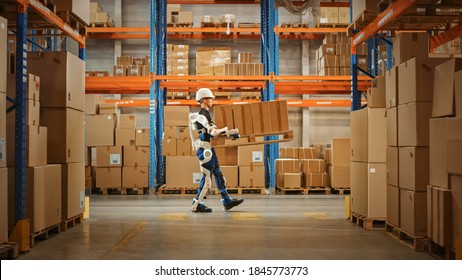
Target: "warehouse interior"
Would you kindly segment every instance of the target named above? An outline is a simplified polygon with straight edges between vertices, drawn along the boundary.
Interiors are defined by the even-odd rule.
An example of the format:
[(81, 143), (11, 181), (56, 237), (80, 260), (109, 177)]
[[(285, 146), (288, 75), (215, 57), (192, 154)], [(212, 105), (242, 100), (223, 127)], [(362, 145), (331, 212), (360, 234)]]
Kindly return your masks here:
[[(462, 260), (462, 14), (461, 0), (309, 0), (303, 1), (281, 0), (130, 0), (4, 0), (0, 1), (0, 251), (2, 260), (419, 260)], [(213, 179), (203, 201), (213, 212), (197, 214), (193, 199), (208, 182), (193, 142), (200, 136), (190, 118), (204, 106), (196, 100), (199, 88), (209, 88), (214, 96), (211, 115), (216, 128), (239, 129), (239, 138), (227, 131), (210, 140), (230, 198), (245, 200), (242, 204), (226, 212), (219, 180)]]

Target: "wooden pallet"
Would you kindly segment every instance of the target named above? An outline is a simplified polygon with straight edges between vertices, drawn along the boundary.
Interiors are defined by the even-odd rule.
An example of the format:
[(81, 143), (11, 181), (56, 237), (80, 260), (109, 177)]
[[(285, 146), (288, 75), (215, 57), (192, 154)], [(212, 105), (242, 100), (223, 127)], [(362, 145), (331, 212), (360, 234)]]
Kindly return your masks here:
[(337, 194), (341, 195), (350, 194), (350, 190), (352, 189), (348, 188), (338, 188), (336, 189), (332, 188), (332, 192), (333, 194)]
[(80, 224), (82, 223), (84, 219), (83, 218), (83, 213), (80, 214), (65, 221), (62, 221), (61, 223), (60, 230), (63, 231), (68, 231), (66, 230), (70, 227), (74, 227), (78, 224)]
[(347, 33), (349, 37), (353, 36), (353, 30), (360, 30), (367, 26), (370, 23), (377, 17), (377, 13), (376, 11), (372, 11), (364, 10), (353, 22), (353, 23), (348, 26)]
[(437, 244), (432, 241), (428, 241), (428, 252), (433, 256), (439, 259), (446, 260), (455, 260), (456, 256), (455, 251), (454, 249), (441, 246)]
[[(240, 195), (245, 194), (265, 194), (265, 187), (229, 187), (227, 186), (226, 188), (228, 193), (232, 194), (236, 194)], [(217, 196), (219, 193), (218, 189), (215, 188), (214, 192)]]
[(304, 23), (281, 23), (281, 28), (307, 28), (308, 26), (308, 24)]
[(3, 260), (10, 260), (18, 258), (19, 254), (18, 243), (16, 242), (6, 242), (2, 244), (0, 244), (0, 259)]
[(379, 2), (377, 6), (377, 13), (380, 13), (386, 10), (390, 5), (396, 1), (397, 0), (383, 0)]
[(355, 223), (366, 230), (384, 230), (385, 228), (386, 219), (384, 218), (372, 218), (364, 217), (364, 216), (357, 213), (351, 213), (351, 217), (350, 219), (352, 223)]
[(213, 22), (201, 22), (201, 28), (208, 28), (212, 27), (214, 28), (218, 27), (218, 24), (217, 24)]
[(34, 247), (37, 240), (47, 240), (50, 236), (52, 234), (56, 234), (60, 233), (60, 224), (57, 224), (35, 233), (32, 233), (30, 236), (30, 247)]
[(115, 24), (111, 21), (112, 22), (92, 22), (88, 25), (91, 27), (105, 27), (105, 28), (109, 27), (113, 27), (114, 25)]
[[(251, 145), (267, 144), (284, 142), (288, 142), (294, 139), (293, 131), (280, 131), (276, 132), (248, 135), (240, 137), (241, 141), (224, 141), (226, 137), (217, 138), (214, 140), (213, 145), (214, 148), (223, 147), (246, 146)], [(273, 140), (260, 140), (261, 136), (275, 136), (279, 139)]]
[(57, 14), (58, 16), (75, 30), (79, 32), (80, 35), (85, 36), (86, 36), (86, 30), (87, 24), (72, 12), (66, 10), (64, 11), (58, 11)]
[(45, 6), (51, 11), (55, 13), (56, 13), (56, 6), (53, 0), (39, 0), (39, 2), (43, 4)]
[(238, 24), (238, 28), (254, 28), (258, 27), (256, 23), (249, 23), (241, 22), (239, 23)]
[(182, 27), (189, 28), (193, 27), (193, 23), (191, 22), (184, 22), (182, 23), (169, 23), (168, 22), (167, 27)]
[(99, 192), (100, 194), (105, 195), (111, 194), (120, 195), (126, 195), (131, 194), (144, 195), (147, 188), (147, 187), (143, 188), (96, 188)]
[(197, 192), (198, 187), (162, 187), (158, 189), (158, 195), (187, 195), (196, 194)]
[(401, 229), (393, 225), (386, 222), (385, 227), (386, 232), (391, 236), (396, 239), (397, 239), (404, 244), (412, 249), (417, 252), (423, 252), (427, 243), (428, 239), (422, 236), (414, 236), (410, 234), (407, 233)]
[(327, 195), (331, 193), (331, 188), (329, 187), (303, 187), (295, 188), (281, 187), (277, 187), (278, 192), (283, 195), (288, 194), (298, 194), (307, 195), (317, 193), (319, 193)]

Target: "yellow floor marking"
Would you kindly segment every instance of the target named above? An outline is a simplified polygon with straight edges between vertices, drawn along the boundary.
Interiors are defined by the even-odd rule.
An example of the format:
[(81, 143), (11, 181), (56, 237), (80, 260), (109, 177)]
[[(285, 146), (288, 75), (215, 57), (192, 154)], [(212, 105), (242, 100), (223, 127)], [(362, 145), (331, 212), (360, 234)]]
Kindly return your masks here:
[(181, 213), (166, 213), (161, 215), (159, 219), (162, 220), (170, 220), (175, 221), (186, 220), (188, 218), (188, 214), (183, 212)]
[(100, 258), (103, 260), (112, 260), (115, 255), (133, 239), (144, 227), (147, 223), (148, 222), (142, 221), (136, 225), (116, 244), (105, 254)]
[(331, 216), (326, 213), (322, 212), (306, 212), (304, 213), (305, 217), (306, 217), (319, 220), (323, 220), (336, 219), (335, 217)]
[(237, 213), (232, 213), (232, 216), (233, 220), (260, 220), (261, 218), (261, 217), (258, 213), (244, 212), (235, 212)]

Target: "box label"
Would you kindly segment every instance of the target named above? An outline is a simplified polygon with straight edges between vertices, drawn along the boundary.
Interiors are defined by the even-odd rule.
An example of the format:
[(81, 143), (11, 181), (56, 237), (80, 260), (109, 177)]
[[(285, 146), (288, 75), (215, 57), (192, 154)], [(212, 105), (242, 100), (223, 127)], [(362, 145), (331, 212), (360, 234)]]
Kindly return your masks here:
[(376, 173), (376, 169), (374, 168), (370, 168), (370, 173)]
[(200, 184), (201, 178), (202, 180), (203, 175), (202, 173), (193, 173), (193, 184)]
[(252, 152), (252, 162), (263, 162), (263, 152), (259, 151), (256, 151)]
[(121, 163), (121, 155), (119, 154), (110, 154), (110, 165), (120, 165)]
[(84, 208), (85, 204), (85, 193), (86, 192), (82, 191), (80, 193), (80, 208)]

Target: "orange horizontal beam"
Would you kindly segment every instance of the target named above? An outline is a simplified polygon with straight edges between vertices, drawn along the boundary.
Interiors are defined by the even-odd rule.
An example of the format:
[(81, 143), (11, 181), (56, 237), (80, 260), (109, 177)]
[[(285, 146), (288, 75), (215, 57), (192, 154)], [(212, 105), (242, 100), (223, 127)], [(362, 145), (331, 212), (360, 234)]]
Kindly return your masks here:
[(279, 34), (286, 33), (318, 33), (322, 34), (331, 33), (345, 33), (347, 32), (347, 28), (296, 28), (280, 27), (276, 26), (274, 29), (275, 33)]
[(430, 52), (433, 53), (435, 49), (435, 48), (453, 40), (461, 37), (462, 35), (462, 23), (459, 23), (459, 24), (451, 28), (440, 34), (431, 37), (430, 40)]

